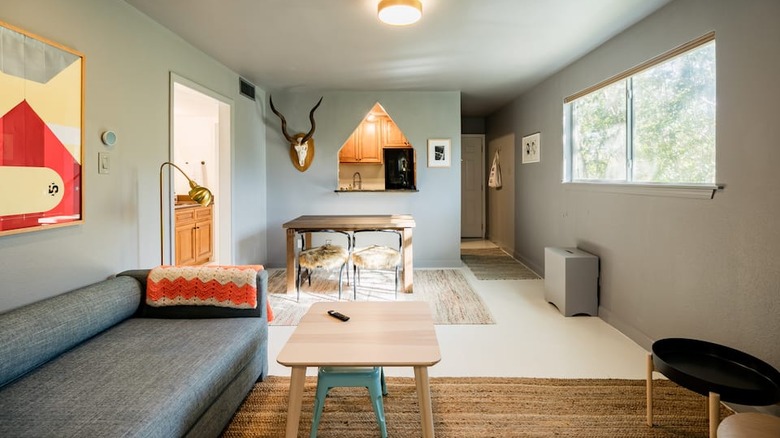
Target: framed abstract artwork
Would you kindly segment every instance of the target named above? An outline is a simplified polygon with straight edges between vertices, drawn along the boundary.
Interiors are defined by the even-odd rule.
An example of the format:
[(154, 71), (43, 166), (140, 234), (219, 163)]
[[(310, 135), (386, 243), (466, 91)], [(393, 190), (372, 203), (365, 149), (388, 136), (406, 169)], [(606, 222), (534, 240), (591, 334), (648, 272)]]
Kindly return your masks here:
[(0, 235), (10, 234), (83, 223), (82, 170), (84, 135), (84, 55), (78, 52), (0, 21)]
[(450, 157), (451, 153), (451, 139), (428, 139), (428, 167), (450, 167), (451, 159)]

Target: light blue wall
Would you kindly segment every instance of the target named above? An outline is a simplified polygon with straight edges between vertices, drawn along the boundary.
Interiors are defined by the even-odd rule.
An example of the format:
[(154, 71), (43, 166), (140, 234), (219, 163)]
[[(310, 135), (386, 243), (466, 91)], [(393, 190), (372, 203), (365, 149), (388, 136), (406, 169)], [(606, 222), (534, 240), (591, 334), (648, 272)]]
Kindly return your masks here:
[(241, 95), (235, 98), (235, 145), (232, 158), (233, 168), (232, 229), (233, 259), (235, 263), (265, 263), (267, 255), (266, 198), (267, 177), (266, 166), (266, 149), (265, 145), (266, 127), (263, 121), (263, 104), (266, 94), (261, 88), (257, 87), (255, 100), (253, 101)]
[[(239, 263), (263, 263), (265, 255), (265, 127), (260, 106), (238, 95), (238, 75), (202, 53), (120, 0), (3, 0), (0, 4), (0, 20), (81, 52), (86, 56), (85, 139), (83, 160), (84, 225), (0, 237), (0, 311), (58, 294), (108, 277), (120, 271), (159, 264), (159, 164), (168, 159), (169, 141), (169, 76), (172, 71), (234, 101), (233, 230), (234, 262)], [(111, 174), (97, 174), (97, 152), (108, 152), (111, 157)], [(102, 145), (98, 136), (108, 128), (118, 134), (117, 144), (109, 148)]]
[[(488, 141), (513, 132), (518, 139), (533, 132), (542, 132), (541, 163), (530, 165), (516, 164), (516, 198), (515, 249), (518, 256), (543, 272), (544, 246), (576, 246), (601, 256), (600, 316), (646, 348), (656, 339), (667, 337), (691, 337), (722, 343), (755, 355), (780, 368), (780, 268), (777, 251), (780, 246), (780, 188), (777, 177), (780, 166), (780, 124), (777, 119), (780, 89), (777, 85), (777, 73), (780, 69), (780, 3), (776, 0), (676, 0), (547, 80), (487, 119)], [(717, 182), (726, 185), (711, 201), (573, 190), (562, 184), (562, 102), (565, 97), (713, 30), (717, 33)]]
[[(294, 168), (289, 157), (289, 146), (280, 131), (280, 122), (267, 105), (266, 122), (267, 135), (268, 191), (267, 219), (268, 229), (268, 265), (278, 267), (284, 266), (286, 250), (283, 223), (304, 214), (413, 214), (417, 225), (414, 231), (414, 267), (460, 267), (460, 92), (328, 92), (317, 93), (274, 94), (274, 104), (287, 120), (290, 134), (309, 131), (308, 113), (320, 96), (324, 96), (322, 104), (316, 112), (315, 157), (310, 169), (302, 173)], [(380, 103), (414, 146), (417, 157), (417, 183), (419, 193), (334, 193), (337, 185), (338, 150), (376, 102)], [(448, 168), (428, 168), (426, 164), (428, 138), (450, 138), (452, 142), (452, 166)]]

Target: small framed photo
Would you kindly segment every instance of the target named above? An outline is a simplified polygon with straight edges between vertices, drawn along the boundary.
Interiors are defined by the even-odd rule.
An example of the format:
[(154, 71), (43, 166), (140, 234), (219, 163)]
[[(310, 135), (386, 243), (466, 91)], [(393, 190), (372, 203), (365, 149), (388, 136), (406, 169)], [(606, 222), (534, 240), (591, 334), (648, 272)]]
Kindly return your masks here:
[(428, 139), (428, 167), (450, 167), (451, 163), (451, 139)]
[(536, 133), (522, 138), (522, 164), (540, 162), (540, 149), (541, 145), (540, 140), (540, 133)]

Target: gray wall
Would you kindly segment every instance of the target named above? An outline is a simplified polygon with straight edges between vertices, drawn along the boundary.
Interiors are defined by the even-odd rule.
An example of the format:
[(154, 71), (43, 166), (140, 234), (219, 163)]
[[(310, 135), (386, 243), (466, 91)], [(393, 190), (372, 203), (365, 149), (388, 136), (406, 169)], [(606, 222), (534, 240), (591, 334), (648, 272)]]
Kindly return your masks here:
[(496, 152), (499, 152), (499, 164), (503, 186), (499, 188), (487, 188), (486, 204), (487, 228), (487, 238), (509, 253), (515, 253), (515, 233), (514, 226), (516, 221), (515, 212), (515, 199), (516, 195), (515, 182), (515, 155), (520, 155), (515, 153), (517, 141), (514, 134), (510, 133), (499, 138), (494, 138), (489, 141), (486, 148), (486, 175), (489, 175)]
[[(302, 173), (294, 168), (289, 157), (289, 146), (280, 131), (280, 121), (268, 108), (266, 116), (268, 179), (268, 265), (278, 267), (284, 266), (286, 249), (283, 223), (303, 214), (412, 214), (417, 222), (414, 232), (414, 267), (460, 267), (460, 96), (458, 92), (326, 92), (310, 93), (273, 94), (274, 104), (287, 120), (290, 134), (309, 131), (308, 113), (320, 96), (325, 96), (316, 114), (315, 157), (309, 169)], [(419, 193), (334, 193), (337, 186), (338, 151), (357, 126), (376, 102), (380, 103), (406, 136), (416, 151), (417, 184)], [(452, 154), (450, 168), (427, 168), (427, 142), (428, 138), (451, 138)]]
[[(171, 70), (235, 101), (233, 158), (233, 215), (234, 263), (263, 263), (265, 255), (265, 129), (259, 104), (238, 95), (238, 76), (120, 0), (3, 0), (0, 10), (0, 20), (84, 53), (86, 58), (85, 131), (84, 159), (82, 168), (84, 196), (84, 225), (0, 237), (0, 312), (103, 279), (122, 270), (159, 265), (159, 164), (168, 159), (169, 127), (169, 77)], [(97, 153), (110, 152), (112, 167), (109, 175), (97, 174)], [(103, 146), (98, 136), (108, 128), (118, 134), (118, 143), (109, 149)]]
[[(710, 340), (738, 348), (780, 367), (780, 266), (777, 255), (780, 244), (780, 185), (776, 182), (780, 163), (780, 124), (777, 119), (780, 89), (777, 85), (777, 73), (780, 69), (780, 3), (775, 0), (676, 0), (549, 79), (488, 119), (486, 132), (489, 140), (514, 132), (517, 137), (538, 131), (542, 133), (542, 162), (537, 165), (517, 165), (516, 253), (542, 272), (545, 246), (577, 246), (601, 257), (600, 316), (648, 349), (654, 339), (682, 336)], [(562, 98), (714, 29), (717, 36), (717, 181), (727, 186), (711, 200), (601, 193), (569, 189), (562, 185)]]
[(462, 117), (461, 120), (461, 128), (462, 134), (485, 134), (485, 118), (479, 117)]

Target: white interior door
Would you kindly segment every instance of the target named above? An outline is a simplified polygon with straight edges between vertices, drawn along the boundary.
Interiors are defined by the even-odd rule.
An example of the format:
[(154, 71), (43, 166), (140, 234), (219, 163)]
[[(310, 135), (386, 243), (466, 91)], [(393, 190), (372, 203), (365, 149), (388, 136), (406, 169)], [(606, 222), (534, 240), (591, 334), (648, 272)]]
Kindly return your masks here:
[(461, 238), (485, 238), (485, 166), (484, 135), (463, 135), (461, 141), (461, 197)]

